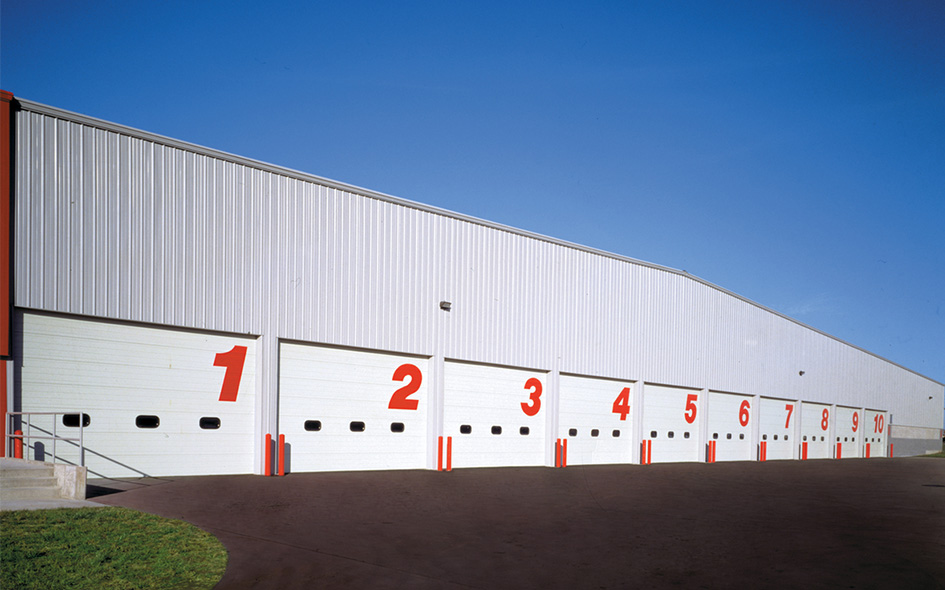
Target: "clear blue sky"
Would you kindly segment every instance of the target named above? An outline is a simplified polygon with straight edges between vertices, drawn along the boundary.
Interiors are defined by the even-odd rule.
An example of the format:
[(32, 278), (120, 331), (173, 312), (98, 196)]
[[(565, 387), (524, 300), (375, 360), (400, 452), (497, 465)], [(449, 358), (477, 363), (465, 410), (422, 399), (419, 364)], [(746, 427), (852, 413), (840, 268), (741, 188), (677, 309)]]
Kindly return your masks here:
[(649, 2), (172, 2), (78, 2), (3, 0), (0, 86), (20, 97), (674, 268), (682, 269), (937, 380), (945, 383), (945, 5), (939, 1)]

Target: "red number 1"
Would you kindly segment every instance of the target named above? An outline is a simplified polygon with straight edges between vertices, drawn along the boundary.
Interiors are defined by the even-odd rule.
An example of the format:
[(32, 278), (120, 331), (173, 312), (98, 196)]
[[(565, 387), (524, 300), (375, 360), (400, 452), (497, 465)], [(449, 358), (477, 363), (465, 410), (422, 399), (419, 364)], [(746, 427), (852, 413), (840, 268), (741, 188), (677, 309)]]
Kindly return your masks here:
[(237, 401), (237, 397), (247, 350), (246, 346), (234, 346), (229, 352), (216, 354), (213, 365), (227, 368), (226, 369), (219, 399), (219, 401), (226, 401), (233, 402)]

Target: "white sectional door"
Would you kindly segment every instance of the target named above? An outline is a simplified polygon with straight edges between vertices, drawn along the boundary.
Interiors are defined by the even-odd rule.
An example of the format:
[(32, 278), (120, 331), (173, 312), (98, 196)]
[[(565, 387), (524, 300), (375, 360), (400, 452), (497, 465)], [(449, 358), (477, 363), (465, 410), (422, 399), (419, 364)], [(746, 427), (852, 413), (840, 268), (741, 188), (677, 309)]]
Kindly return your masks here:
[(866, 410), (864, 414), (865, 419), (862, 425), (864, 440), (864, 456), (869, 458), (884, 457), (888, 456), (887, 445), (888, 441), (887, 437), (888, 427), (888, 413), (880, 411)]
[(710, 392), (708, 410), (708, 441), (714, 441), (716, 446), (714, 457), (714, 461), (728, 461), (753, 460), (751, 437), (752, 420), (754, 415), (753, 397), (740, 395)]
[(280, 346), (279, 373), (279, 430), (286, 438), (288, 463), (286, 470), (297, 472), (426, 468), (427, 464), (428, 423), (428, 359), (387, 353), (283, 342)]
[(699, 423), (703, 392), (696, 390), (646, 384), (643, 391), (643, 439), (650, 441), (650, 458), (652, 462), (671, 462), (700, 461), (702, 457), (699, 446)]
[(804, 458), (804, 448), (806, 443), (806, 459), (813, 459), (828, 458), (832, 457), (829, 433), (830, 424), (833, 418), (830, 405), (802, 402), (802, 409), (801, 439), (800, 443), (801, 458)]
[(547, 383), (548, 373), (528, 370), (446, 361), (444, 375), (444, 436), (452, 438), (451, 467), (519, 466), (546, 465), (546, 447), (550, 452), (550, 443), (545, 443), (546, 399), (544, 393)]
[(854, 458), (860, 456), (860, 450), (859, 440), (862, 435), (863, 421), (862, 411), (859, 409), (843, 407), (836, 407), (836, 417), (837, 421), (835, 435), (835, 439), (836, 443), (835, 448), (836, 458)]
[[(22, 362), (19, 383), (24, 412), (77, 412), (69, 416), (56, 416), (56, 435), (78, 438), (80, 421), (84, 424), (85, 463), (90, 477), (130, 477), (252, 473), (254, 461), (254, 433), (256, 342), (254, 338), (187, 331), (153, 326), (20, 312), (16, 315), (15, 356)], [(56, 453), (63, 460), (78, 462), (78, 450), (68, 443), (58, 443)], [(37, 416), (34, 423), (41, 429), (52, 430), (52, 416)], [(46, 453), (52, 453), (51, 441), (38, 441)]]
[(792, 459), (795, 446), (794, 436), (795, 424), (798, 417), (795, 413), (797, 402), (793, 401), (767, 398), (761, 398), (760, 405), (760, 439), (764, 446), (764, 460)]
[(561, 375), (559, 382), (559, 421), (558, 438), (567, 440), (566, 464), (570, 465), (589, 464), (626, 463), (631, 462), (632, 440), (631, 434), (632, 414), (631, 404), (633, 383), (568, 375)]

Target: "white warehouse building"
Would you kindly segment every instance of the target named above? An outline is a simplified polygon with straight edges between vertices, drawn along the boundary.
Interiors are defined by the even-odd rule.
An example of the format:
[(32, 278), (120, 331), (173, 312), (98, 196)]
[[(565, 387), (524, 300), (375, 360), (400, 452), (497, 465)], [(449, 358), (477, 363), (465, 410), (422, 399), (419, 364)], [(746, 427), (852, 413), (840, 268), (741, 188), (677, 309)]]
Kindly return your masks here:
[[(2, 313), (4, 439), (10, 454), (21, 429), (29, 456), (85, 463), (91, 478), (243, 473), (326, 471), (696, 461), (880, 458), (940, 451), (944, 385), (683, 272), (588, 248), (45, 106), (3, 93), (1, 240)], [(51, 446), (51, 435), (83, 439)]]

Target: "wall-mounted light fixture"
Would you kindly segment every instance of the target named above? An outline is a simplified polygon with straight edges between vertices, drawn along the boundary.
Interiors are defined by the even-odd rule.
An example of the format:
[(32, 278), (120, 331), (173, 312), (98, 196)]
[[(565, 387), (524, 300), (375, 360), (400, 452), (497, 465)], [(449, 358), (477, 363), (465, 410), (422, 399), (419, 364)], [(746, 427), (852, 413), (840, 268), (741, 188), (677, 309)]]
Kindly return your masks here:
[(799, 376), (801, 376), (805, 375), (805, 371), (801, 370), (800, 372), (799, 370)]
[(451, 302), (447, 301), (440, 301), (439, 304), (439, 308), (444, 311), (448, 311), (447, 312), (451, 311)]

